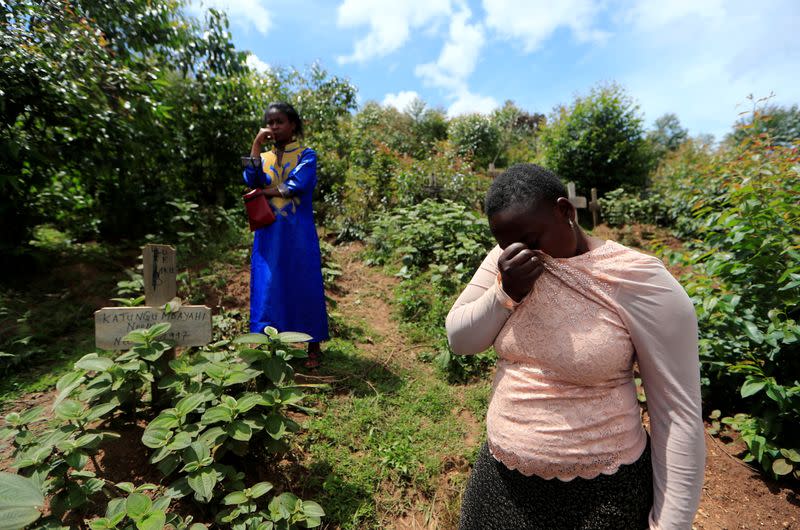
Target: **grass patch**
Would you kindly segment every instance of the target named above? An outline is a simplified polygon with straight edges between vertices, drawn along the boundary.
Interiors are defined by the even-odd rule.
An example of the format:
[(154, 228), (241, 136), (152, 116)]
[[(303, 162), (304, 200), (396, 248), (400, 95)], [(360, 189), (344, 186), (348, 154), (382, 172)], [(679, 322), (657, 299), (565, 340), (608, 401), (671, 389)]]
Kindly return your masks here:
[[(433, 502), (440, 481), (450, 462), (470, 460), (475, 452), (473, 426), (464, 422), (458, 412), (480, 407), (482, 396), (488, 396), (488, 382), (463, 387), (449, 385), (429, 370), (403, 370), (394, 367), (390, 369), (364, 358), (351, 342), (335, 339), (328, 344), (325, 368), (320, 374), (334, 379), (332, 391), (316, 395), (319, 414), (305, 422), (300, 441), (307, 455), (307, 465), (313, 474), (306, 485), (316, 490), (312, 496), (326, 508), (328, 523), (346, 529), (384, 528), (387, 519), (398, 516), (413, 506), (415, 511)], [(439, 498), (440, 504), (448, 500)]]

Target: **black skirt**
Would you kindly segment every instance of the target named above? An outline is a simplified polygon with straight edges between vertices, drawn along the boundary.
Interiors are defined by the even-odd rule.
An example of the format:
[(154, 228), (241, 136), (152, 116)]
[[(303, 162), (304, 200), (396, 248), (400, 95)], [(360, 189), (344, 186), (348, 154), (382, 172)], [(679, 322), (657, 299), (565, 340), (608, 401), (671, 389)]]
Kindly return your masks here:
[(482, 447), (468, 482), (462, 503), (459, 530), (636, 530), (648, 528), (648, 517), (653, 501), (653, 484), (649, 441), (641, 457), (631, 465), (622, 465), (614, 475), (601, 475), (592, 479), (577, 478), (566, 482), (555, 479), (548, 480), (535, 476), (529, 477), (508, 468), (491, 456), (486, 443)]

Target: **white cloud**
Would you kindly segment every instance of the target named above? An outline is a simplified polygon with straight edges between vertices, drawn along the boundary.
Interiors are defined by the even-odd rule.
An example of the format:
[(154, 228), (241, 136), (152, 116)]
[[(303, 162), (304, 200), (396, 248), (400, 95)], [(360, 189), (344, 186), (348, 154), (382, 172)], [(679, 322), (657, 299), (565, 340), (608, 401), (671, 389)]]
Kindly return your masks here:
[(556, 2), (548, 0), (483, 0), (483, 7), (487, 14), (486, 21), (487, 27), (494, 30), (501, 37), (510, 40), (520, 40), (524, 51), (529, 53), (539, 48), (558, 28), (565, 27), (571, 29), (574, 36), (580, 42), (602, 41), (608, 37), (608, 33), (595, 28), (594, 20), (601, 7), (600, 3), (589, 0), (560, 0)]
[(418, 65), (415, 70), (415, 74), (431, 85), (456, 91), (463, 88), (467, 78), (475, 69), (480, 52), (484, 45), (485, 40), (483, 28), (478, 24), (468, 24), (471, 13), (468, 9), (464, 8), (453, 16), (450, 22), (449, 35), (436, 62)]
[(487, 114), (491, 112), (499, 106), (498, 101), (489, 96), (483, 96), (469, 92), (465, 89), (455, 94), (455, 100), (450, 106), (447, 111), (448, 117), (453, 117), (464, 114), (476, 113)]
[(237, 26), (246, 32), (253, 29), (266, 36), (272, 25), (272, 16), (265, 6), (263, 0), (192, 0), (188, 6), (189, 12), (198, 17), (204, 16), (206, 11), (211, 8), (223, 11), (227, 14), (231, 24)]
[(397, 93), (387, 93), (382, 102), (382, 106), (390, 106), (402, 112), (405, 111), (412, 102), (419, 98), (419, 94), (414, 91), (401, 91)]
[(254, 54), (252, 53), (247, 56), (246, 62), (247, 66), (259, 73), (265, 73), (270, 70), (270, 66), (259, 58)]
[(451, 0), (395, 0), (390, 3), (371, 0), (344, 0), (338, 9), (337, 24), (340, 28), (354, 28), (369, 25), (369, 33), (364, 37), (356, 41), (352, 55), (338, 57), (338, 63), (364, 62), (375, 57), (384, 56), (398, 49), (406, 43), (409, 38), (411, 29), (415, 29), (429, 26), (451, 13)]
[(483, 26), (479, 23), (470, 24), (471, 11), (463, 4), (457, 13), (453, 15), (450, 21), (448, 36), (436, 61), (418, 65), (414, 73), (427, 85), (441, 88), (447, 92), (447, 99), (452, 101), (447, 113), (451, 116), (475, 112), (488, 113), (499, 105), (494, 98), (472, 93), (468, 88), (467, 80), (476, 68), (480, 54), (486, 42)]

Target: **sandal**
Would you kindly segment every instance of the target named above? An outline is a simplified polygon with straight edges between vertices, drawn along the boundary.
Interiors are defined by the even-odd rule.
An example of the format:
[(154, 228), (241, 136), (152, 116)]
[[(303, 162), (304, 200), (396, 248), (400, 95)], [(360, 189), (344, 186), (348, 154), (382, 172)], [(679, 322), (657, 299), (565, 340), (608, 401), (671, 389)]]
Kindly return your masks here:
[(315, 369), (319, 368), (321, 364), (321, 360), (322, 356), (321, 353), (313, 352), (314, 353), (309, 353), (307, 358), (304, 363), (303, 366), (308, 369)]

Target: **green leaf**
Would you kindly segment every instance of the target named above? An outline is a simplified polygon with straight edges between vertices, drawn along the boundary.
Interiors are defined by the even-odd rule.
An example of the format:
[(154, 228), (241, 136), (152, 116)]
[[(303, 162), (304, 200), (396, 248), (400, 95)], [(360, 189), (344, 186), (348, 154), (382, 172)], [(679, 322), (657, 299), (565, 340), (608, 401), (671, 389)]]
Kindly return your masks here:
[(188, 432), (180, 431), (174, 436), (170, 442), (166, 447), (169, 451), (175, 451), (183, 449), (189, 446), (192, 442), (193, 438)]
[(787, 475), (793, 471), (794, 467), (791, 463), (786, 460), (781, 458), (775, 460), (772, 464), (772, 470), (777, 476)]
[(125, 498), (116, 498), (109, 501), (106, 510), (105, 517), (111, 520), (116, 520), (121, 521), (124, 517), (126, 513), (125, 510)]
[(147, 447), (155, 449), (165, 446), (169, 442), (173, 435), (172, 431), (166, 429), (154, 428), (152, 429), (148, 427), (145, 430), (142, 436), (142, 443)]
[(745, 328), (744, 329), (746, 335), (757, 344), (763, 343), (764, 339), (764, 335), (752, 321), (745, 321), (744, 324)]
[(164, 493), (165, 496), (172, 499), (181, 498), (186, 496), (193, 490), (189, 487), (188, 482), (186, 477), (183, 477), (170, 484), (167, 488)]
[(252, 430), (249, 425), (240, 420), (236, 420), (229, 425), (227, 429), (227, 432), (233, 439), (241, 441), (248, 441), (252, 436)]
[(748, 378), (742, 386), (741, 390), (741, 394), (742, 398), (745, 398), (755, 394), (761, 390), (766, 384), (765, 380), (759, 381)]
[(205, 431), (198, 437), (197, 441), (206, 445), (212, 447), (216, 446), (222, 443), (227, 437), (225, 430), (220, 427), (214, 427)]
[(290, 378), (293, 374), (291, 367), (282, 359), (275, 357), (270, 357), (265, 360), (262, 365), (265, 375), (276, 385), (281, 384), (286, 379)]
[(122, 338), (123, 341), (135, 344), (143, 344), (147, 342), (147, 337), (146, 330), (141, 329), (137, 329), (130, 332)]
[(118, 406), (116, 402), (111, 402), (96, 406), (92, 408), (87, 412), (86, 419), (88, 421), (94, 421), (104, 417)]
[(209, 396), (204, 393), (194, 393), (182, 398), (175, 406), (176, 413), (182, 417), (187, 415), (192, 412), (196, 411), (200, 406), (208, 400)]
[(147, 335), (151, 340), (163, 335), (168, 332), (171, 327), (171, 323), (163, 322), (155, 325), (147, 329)]
[(246, 393), (239, 397), (237, 401), (236, 409), (238, 413), (243, 413), (247, 412), (256, 406), (261, 405), (267, 405), (266, 401), (261, 394), (253, 393)]
[(244, 492), (239, 491), (233, 492), (225, 496), (223, 500), (223, 505), (238, 505), (246, 502), (249, 500), (247, 495)]
[(300, 402), (306, 395), (300, 390), (296, 388), (281, 388), (280, 391), (280, 399), (281, 403), (289, 405), (290, 404), (294, 404)]
[(70, 372), (61, 377), (56, 384), (56, 388), (59, 392), (53, 404), (53, 408), (59, 405), (60, 402), (71, 395), (71, 393), (85, 381), (85, 374), (84, 370), (79, 372)]
[(250, 333), (236, 338), (233, 342), (235, 344), (270, 344), (270, 338), (263, 334), (254, 333)]
[(213, 496), (213, 489), (217, 482), (216, 470), (206, 468), (190, 474), (187, 478), (188, 485), (194, 490), (196, 499), (201, 502), (209, 502)]
[(790, 460), (795, 463), (800, 463), (800, 452), (794, 449), (781, 449), (780, 452), (785, 458)]
[(83, 404), (73, 400), (65, 400), (57, 405), (54, 411), (56, 416), (60, 419), (69, 421), (82, 419), (84, 410), (84, 406)]
[(88, 371), (93, 371), (98, 372), (107, 371), (110, 367), (114, 365), (114, 361), (106, 357), (101, 357), (96, 353), (91, 353), (84, 356), (74, 364), (75, 368), (82, 369)]
[(278, 333), (277, 338), (279, 341), (286, 344), (293, 343), (307, 342), (313, 340), (313, 337), (309, 335), (304, 333), (294, 332), (281, 332), (283, 333)]
[(201, 425), (208, 425), (220, 422), (229, 422), (233, 419), (231, 411), (228, 407), (222, 406), (217, 406), (209, 409), (204, 412), (201, 419)]
[(144, 494), (138, 493), (131, 493), (128, 497), (125, 503), (126, 511), (129, 517), (137, 521), (141, 519), (148, 514), (149, 514), (152, 508), (152, 500)]
[(133, 493), (135, 489), (135, 485), (133, 483), (129, 482), (121, 482), (114, 485), (118, 488), (126, 493)]
[(325, 512), (319, 504), (313, 501), (303, 501), (303, 511), (306, 516), (322, 517), (325, 516)]
[(268, 417), (265, 428), (266, 432), (274, 439), (279, 440), (285, 435), (287, 431), (283, 416), (273, 414)]
[(44, 504), (44, 497), (40, 489), (32, 479), (5, 472), (0, 472), (0, 530), (13, 530), (23, 528), (35, 521), (43, 514), (39, 511)]
[(21, 425), (26, 425), (35, 421), (39, 419), (44, 410), (44, 407), (38, 406), (21, 414), (19, 421)]
[(254, 499), (258, 498), (262, 496), (268, 492), (273, 489), (273, 485), (268, 482), (261, 482), (254, 485), (250, 488), (250, 498)]
[(183, 453), (184, 460), (189, 463), (194, 462), (202, 462), (211, 456), (210, 450), (207, 445), (199, 441), (198, 441), (190, 444), (190, 445)]
[(167, 409), (162, 411), (159, 415), (148, 424), (147, 429), (172, 429), (177, 427), (180, 423), (179, 417), (174, 409)]
[(162, 511), (154, 511), (135, 523), (138, 530), (163, 530), (166, 522), (166, 514)]

